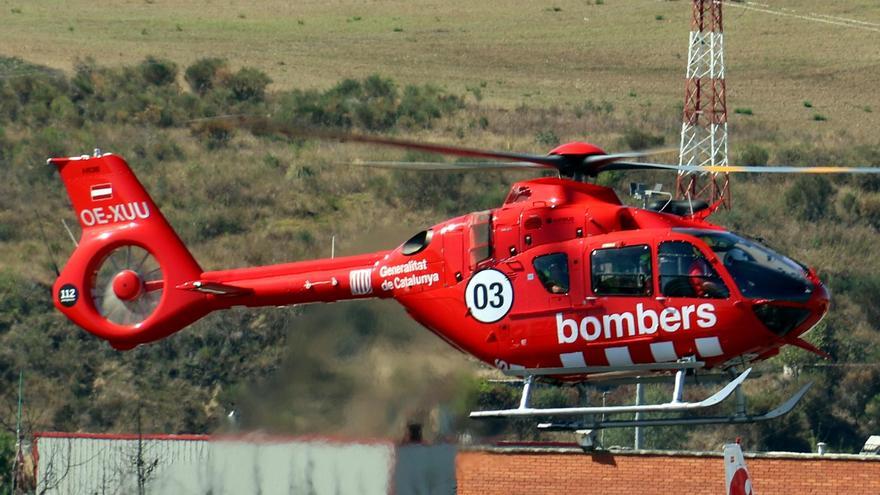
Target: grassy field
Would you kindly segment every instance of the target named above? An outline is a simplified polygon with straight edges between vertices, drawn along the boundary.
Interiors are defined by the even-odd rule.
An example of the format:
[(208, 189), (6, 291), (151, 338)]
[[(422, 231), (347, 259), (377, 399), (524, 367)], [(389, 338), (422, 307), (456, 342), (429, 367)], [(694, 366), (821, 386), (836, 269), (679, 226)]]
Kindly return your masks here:
[[(433, 82), (455, 92), (478, 91), (484, 102), (497, 107), (572, 105), (589, 99), (606, 101), (636, 114), (646, 106), (665, 108), (674, 116), (682, 99), (690, 13), (689, 2), (645, 0), (569, 0), (473, 2), (458, 0), (421, 2), (348, 0), (291, 2), (272, 0), (257, 3), (235, 0), (43, 1), (1, 0), (0, 5), (0, 53), (70, 71), (77, 59), (92, 57), (105, 66), (131, 63), (152, 55), (170, 58), (183, 66), (205, 56), (227, 57), (233, 65), (252, 65), (270, 74), (276, 89), (326, 87), (345, 77), (360, 77), (376, 72), (406, 83)], [(880, 4), (870, 0), (832, 2), (783, 0), (765, 8), (753, 2), (729, 3), (726, 9), (726, 58), (732, 131), (751, 122), (846, 140), (876, 142), (880, 123), (880, 96), (873, 91), (879, 71)]]

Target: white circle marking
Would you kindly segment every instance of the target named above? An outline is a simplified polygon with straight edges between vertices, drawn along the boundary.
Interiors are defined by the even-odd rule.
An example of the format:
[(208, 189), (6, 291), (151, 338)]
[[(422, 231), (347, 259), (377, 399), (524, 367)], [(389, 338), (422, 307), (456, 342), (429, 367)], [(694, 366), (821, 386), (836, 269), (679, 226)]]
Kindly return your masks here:
[(493, 323), (503, 319), (512, 307), (514, 294), (511, 282), (505, 274), (495, 269), (486, 269), (475, 273), (468, 282), (465, 294), (465, 301), (471, 315), (478, 321), (485, 323)]

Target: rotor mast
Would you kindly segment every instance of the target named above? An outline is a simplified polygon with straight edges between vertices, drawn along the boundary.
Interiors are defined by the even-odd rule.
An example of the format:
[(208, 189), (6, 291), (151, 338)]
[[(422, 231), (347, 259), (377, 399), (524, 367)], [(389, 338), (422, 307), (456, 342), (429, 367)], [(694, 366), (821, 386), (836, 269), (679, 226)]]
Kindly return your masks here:
[[(681, 136), (679, 165), (698, 166), (728, 166), (728, 137), (723, 38), (722, 0), (692, 0), (692, 12)], [(676, 196), (680, 199), (702, 199), (712, 204), (722, 198), (724, 207), (730, 207), (729, 182), (728, 174), (693, 172), (679, 172), (676, 182)]]

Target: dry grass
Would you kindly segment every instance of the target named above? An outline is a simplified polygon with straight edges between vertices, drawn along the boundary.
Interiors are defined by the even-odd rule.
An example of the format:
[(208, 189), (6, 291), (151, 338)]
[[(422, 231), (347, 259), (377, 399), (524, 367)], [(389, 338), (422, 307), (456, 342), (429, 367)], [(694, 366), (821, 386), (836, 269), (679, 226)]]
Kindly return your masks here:
[[(579, 0), (563, 0), (546, 3), (504, 1), (476, 3), (459, 0), (423, 2), (340, 0), (334, 2), (270, 0), (257, 5), (239, 0), (174, 2), (166, 0), (116, 2), (75, 0), (32, 3), (6, 0), (0, 3), (2, 53), (69, 70), (77, 58), (93, 57), (103, 64), (115, 65), (135, 62), (150, 54), (170, 58), (184, 66), (201, 57), (225, 56), (235, 65), (253, 65), (271, 74), (276, 88), (326, 87), (345, 77), (359, 77), (378, 72), (405, 83), (435, 82), (456, 93), (479, 86), (486, 103), (499, 107), (567, 105), (603, 98), (637, 115), (644, 104), (667, 109), (674, 115), (681, 100), (689, 18), (688, 3), (645, 0), (610, 0), (601, 5)], [(880, 4), (867, 0), (836, 2), (786, 0), (774, 3), (775, 14), (728, 4), (725, 25), (730, 108), (752, 108), (754, 115), (731, 115), (733, 130), (755, 121), (815, 133), (845, 134), (844, 139), (875, 139), (880, 119), (880, 98), (873, 91), (880, 64), (877, 58), (877, 42), (880, 35)], [(829, 118), (823, 123), (811, 119), (816, 111)], [(804, 108), (803, 100), (810, 100), (815, 108)]]

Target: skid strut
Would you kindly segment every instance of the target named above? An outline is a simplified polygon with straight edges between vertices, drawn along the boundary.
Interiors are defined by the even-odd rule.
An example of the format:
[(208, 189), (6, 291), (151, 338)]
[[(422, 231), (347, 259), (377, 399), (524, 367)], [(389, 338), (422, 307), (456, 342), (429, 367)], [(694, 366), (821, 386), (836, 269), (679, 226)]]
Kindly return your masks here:
[(559, 415), (610, 414), (644, 412), (670, 412), (700, 409), (716, 405), (731, 395), (749, 375), (751, 368), (749, 368), (713, 395), (699, 402), (682, 402), (684, 374), (682, 370), (678, 372), (676, 378), (676, 385), (671, 402), (660, 404), (631, 405), (619, 406), (576, 407), (550, 408), (531, 408), (528, 404), (535, 375), (525, 376), (522, 396), (518, 408), (514, 409), (483, 411), (474, 411), (469, 416), (474, 418), (497, 417), (511, 417)]
[[(673, 391), (669, 402), (658, 404), (643, 404), (639, 401), (633, 405), (542, 408), (530, 407), (532, 393), (537, 377), (583, 373), (592, 373), (591, 378), (601, 383), (601, 377), (608, 377), (611, 382), (626, 380), (619, 377), (620, 367), (616, 368), (614, 373), (608, 373), (608, 368), (596, 367), (582, 368), (558, 368), (506, 370), (506, 374), (523, 376), (522, 392), (518, 407), (511, 409), (476, 411), (469, 413), (472, 418), (536, 417), (549, 416), (586, 416), (586, 420), (561, 423), (540, 423), (537, 428), (555, 431), (584, 431), (624, 427), (747, 423), (765, 421), (785, 415), (793, 409), (812, 385), (808, 383), (786, 401), (771, 411), (761, 414), (749, 414), (746, 410), (745, 397), (740, 388), (753, 369), (748, 368), (731, 380), (722, 388), (712, 395), (700, 401), (686, 403), (684, 396), (686, 372), (692, 369), (702, 368), (704, 363), (689, 359), (676, 363), (665, 363), (667, 370), (675, 370)], [(646, 418), (640, 413), (674, 413), (700, 410), (717, 405), (735, 393), (736, 400), (735, 413), (729, 416), (663, 417)], [(648, 370), (647, 366), (651, 366), (655, 372), (657, 364), (651, 365), (630, 365), (624, 372), (640, 374)], [(637, 413), (636, 419), (606, 419), (605, 415), (623, 414), (621, 413)], [(636, 376), (633, 383), (637, 383), (643, 378)], [(657, 377), (647, 377), (646, 382), (650, 382)]]

